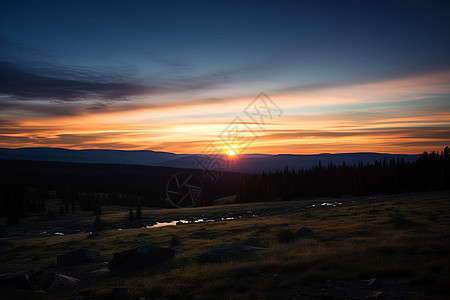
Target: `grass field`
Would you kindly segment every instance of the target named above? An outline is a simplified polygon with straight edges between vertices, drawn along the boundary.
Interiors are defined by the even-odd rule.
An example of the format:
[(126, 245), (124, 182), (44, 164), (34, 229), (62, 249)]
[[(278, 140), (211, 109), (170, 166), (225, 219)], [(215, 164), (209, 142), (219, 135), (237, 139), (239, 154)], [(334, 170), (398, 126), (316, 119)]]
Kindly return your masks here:
[[(0, 249), (0, 273), (22, 271), (43, 267), (55, 261), (56, 256), (71, 250), (83, 247), (99, 251), (102, 255), (97, 261), (63, 270), (66, 274), (81, 278), (83, 283), (64, 294), (47, 295), (47, 299), (72, 299), (77, 295), (85, 295), (85, 299), (111, 299), (113, 287), (127, 287), (131, 299), (145, 298), (182, 299), (291, 299), (297, 296), (299, 288), (312, 289), (316, 283), (325, 281), (342, 282), (374, 278), (406, 278), (420, 288), (414, 297), (419, 299), (426, 298), (450, 298), (450, 291), (447, 286), (450, 276), (450, 192), (437, 193), (381, 196), (376, 199), (360, 198), (349, 198), (339, 199), (343, 204), (335, 207), (323, 206), (275, 215), (209, 223), (189, 224), (149, 229), (107, 230), (99, 234), (78, 234), (20, 239), (13, 239), (3, 243)], [(174, 260), (145, 271), (118, 278), (103, 273), (93, 274), (86, 272), (100, 267), (100, 263), (109, 261), (115, 252), (147, 244), (170, 247), (176, 250)], [(184, 209), (144, 209), (144, 217), (173, 218), (192, 217), (250, 210), (255, 213), (289, 207), (299, 207), (321, 202), (319, 198), (305, 201), (263, 203)], [(252, 237), (257, 246), (271, 248), (273, 252), (230, 261), (214, 263), (201, 263), (196, 259), (205, 251), (213, 246), (241, 244)], [(280, 242), (277, 235), (284, 230), (296, 231), (302, 227), (308, 227), (316, 233), (317, 238), (296, 240), (291, 242)], [(126, 208), (109, 207), (104, 209), (103, 217), (109, 225), (126, 217)], [(260, 277), (236, 278), (236, 270), (247, 265), (256, 266), (261, 272)], [(171, 242), (173, 235), (177, 236), (181, 244), (174, 246)], [(79, 220), (86, 222), (94, 218), (85, 216)], [(144, 232), (150, 235), (142, 237), (136, 235)]]

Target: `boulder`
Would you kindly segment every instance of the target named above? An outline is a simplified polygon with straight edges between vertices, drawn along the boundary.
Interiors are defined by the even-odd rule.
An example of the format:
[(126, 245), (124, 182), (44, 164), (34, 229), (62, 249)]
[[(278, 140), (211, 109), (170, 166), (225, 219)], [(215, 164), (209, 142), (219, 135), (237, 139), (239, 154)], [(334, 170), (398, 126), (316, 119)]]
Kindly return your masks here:
[(238, 258), (243, 256), (260, 254), (272, 252), (272, 250), (267, 248), (256, 247), (243, 245), (224, 245), (226, 246), (215, 247), (211, 248), (202, 254), (198, 259), (203, 262), (218, 261), (229, 259)]
[(294, 239), (308, 238), (312, 238), (316, 237), (316, 234), (310, 229), (306, 227), (302, 227), (302, 228), (298, 230), (298, 231), (294, 233)]
[(62, 266), (72, 265), (77, 264), (83, 263), (95, 260), (96, 259), (100, 256), (99, 252), (83, 248), (79, 248), (81, 249), (74, 250), (66, 253), (57, 257), (57, 266), (61, 267)]
[(174, 250), (169, 248), (165, 248), (149, 245), (145, 245), (130, 250), (126, 250), (121, 252), (115, 253), (113, 258), (109, 264), (109, 269), (113, 272), (129, 272), (153, 266), (153, 265), (167, 261), (172, 259), (175, 254)]
[(372, 289), (379, 289), (380, 287), (380, 281), (376, 278), (371, 278), (373, 279), (363, 280), (362, 279), (362, 283), (364, 283), (368, 287)]
[(47, 272), (45, 275), (45, 279), (44, 286), (43, 286), (47, 293), (58, 292), (64, 291), (71, 288), (75, 287), (80, 281), (79, 279), (71, 277), (67, 275), (60, 273), (51, 272)]
[(18, 272), (14, 273), (0, 274), (0, 283), (1, 285), (5, 285), (16, 288), (21, 289), (31, 289), (31, 285), (29, 281), (29, 276), (27, 273), (23, 272)]

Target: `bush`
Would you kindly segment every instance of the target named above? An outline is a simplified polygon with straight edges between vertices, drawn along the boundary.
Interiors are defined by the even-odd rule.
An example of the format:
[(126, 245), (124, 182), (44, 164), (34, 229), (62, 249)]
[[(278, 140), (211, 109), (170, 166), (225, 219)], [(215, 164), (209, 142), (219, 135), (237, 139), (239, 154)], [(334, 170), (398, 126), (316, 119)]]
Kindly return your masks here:
[(105, 223), (103, 219), (98, 215), (97, 215), (94, 222), (95, 227), (95, 231), (98, 232), (103, 231), (105, 228)]
[(278, 241), (281, 243), (286, 243), (290, 242), (294, 240), (294, 237), (292, 231), (288, 230), (283, 230), (278, 233)]
[(180, 245), (180, 241), (178, 235), (174, 234), (172, 234), (170, 242), (170, 246), (175, 246)]

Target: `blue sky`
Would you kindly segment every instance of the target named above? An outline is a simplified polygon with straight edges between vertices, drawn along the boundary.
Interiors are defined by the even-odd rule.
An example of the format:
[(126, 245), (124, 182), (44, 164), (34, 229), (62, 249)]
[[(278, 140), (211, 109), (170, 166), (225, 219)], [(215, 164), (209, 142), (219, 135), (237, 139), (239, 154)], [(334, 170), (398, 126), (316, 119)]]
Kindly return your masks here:
[[(402, 111), (410, 111), (410, 118), (426, 106), (437, 112), (448, 112), (449, 96), (445, 77), (450, 68), (450, 7), (446, 2), (430, 1), (102, 1), (2, 1), (0, 17), (0, 127), (2, 146), (25, 146), (106, 147), (104, 142), (96, 143), (93, 137), (65, 143), (60, 137), (64, 134), (80, 135), (81, 129), (72, 128), (75, 121), (65, 120), (69, 133), (55, 132), (56, 118), (84, 115), (95, 128), (106, 113), (119, 112), (131, 115), (141, 110), (172, 106), (172, 113), (154, 115), (150, 112), (145, 120), (149, 120), (147, 129), (153, 133), (157, 130), (152, 122), (165, 117), (168, 121), (177, 119), (179, 129), (184, 124), (179, 112), (185, 110), (184, 105), (200, 106), (184, 118), (187, 123), (196, 115), (206, 124), (211, 122), (211, 115), (219, 113), (224, 118), (218, 123), (225, 123), (262, 90), (281, 101), (288, 115), (301, 117), (299, 111), (329, 112), (334, 110), (343, 114), (360, 110), (363, 105), (368, 113), (384, 99), (387, 114), (394, 107)], [(389, 82), (389, 91), (382, 95), (371, 92), (350, 103), (344, 100), (346, 96), (335, 89), (376, 84)], [(420, 77), (420, 91), (403, 87), (392, 91), (391, 84)], [(292, 141), (286, 141), (286, 149), (260, 146), (261, 151), (276, 153), (303, 150), (292, 147)], [(160, 146), (164, 143), (149, 135), (145, 147), (171, 151), (180, 149)], [(187, 141), (198, 146), (189, 148), (196, 152), (213, 133), (198, 134), (197, 138)], [(35, 122), (52, 129), (33, 136), (37, 125), (23, 122), (30, 115)], [(144, 147), (142, 141), (135, 143), (107, 144), (115, 148)], [(430, 141), (429, 148), (448, 143), (448, 138)], [(402, 152), (403, 147), (385, 149), (380, 145), (379, 150)], [(420, 109), (410, 103), (425, 98)], [(212, 112), (209, 105), (220, 104), (222, 108)], [(288, 128), (296, 128), (295, 122), (286, 120)], [(351, 150), (351, 143), (345, 148), (336, 147), (336, 151)], [(446, 121), (438, 127), (449, 127)], [(354, 150), (365, 150), (356, 144)], [(112, 127), (121, 127), (118, 120)], [(329, 140), (326, 147), (333, 147)], [(102, 122), (102, 130), (108, 131)], [(346, 98), (355, 98), (353, 93)]]

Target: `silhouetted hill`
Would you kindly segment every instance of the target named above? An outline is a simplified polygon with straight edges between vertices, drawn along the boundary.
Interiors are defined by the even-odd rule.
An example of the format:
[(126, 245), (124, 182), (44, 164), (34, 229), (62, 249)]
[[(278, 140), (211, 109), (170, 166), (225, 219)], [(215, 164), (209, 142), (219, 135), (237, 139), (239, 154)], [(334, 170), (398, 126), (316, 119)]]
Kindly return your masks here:
[[(0, 158), (10, 159), (67, 162), (90, 163), (121, 164), (131, 164), (151, 166), (158, 166), (195, 169), (198, 167), (194, 158), (199, 155), (183, 154), (178, 154), (166, 152), (159, 152), (148, 150), (127, 151), (123, 150), (99, 150), (95, 149), (85, 150), (73, 150), (58, 148), (24, 148), (16, 149), (0, 148)], [(283, 154), (277, 155), (255, 154), (248, 154), (240, 155), (235, 162), (230, 165), (230, 171), (248, 173), (280, 170), (287, 166), (290, 168), (309, 168), (317, 165), (320, 160), (323, 165), (345, 163), (350, 165), (354, 165), (360, 162), (364, 163), (373, 163), (378, 160), (404, 159), (407, 162), (411, 162), (417, 159), (418, 155), (393, 154), (375, 153), (351, 153), (331, 154), (306, 155), (299, 155)]]

